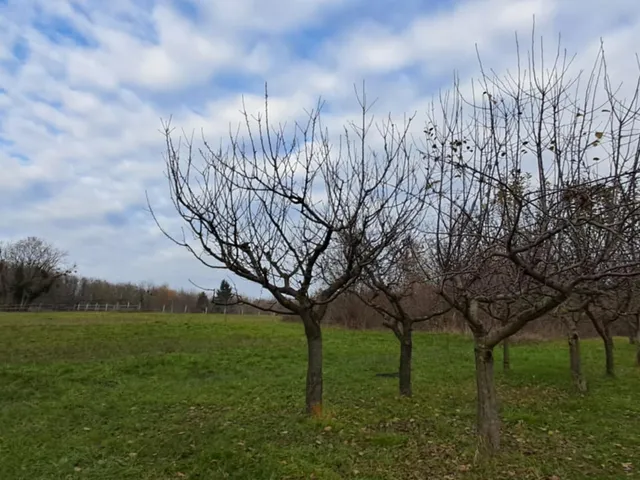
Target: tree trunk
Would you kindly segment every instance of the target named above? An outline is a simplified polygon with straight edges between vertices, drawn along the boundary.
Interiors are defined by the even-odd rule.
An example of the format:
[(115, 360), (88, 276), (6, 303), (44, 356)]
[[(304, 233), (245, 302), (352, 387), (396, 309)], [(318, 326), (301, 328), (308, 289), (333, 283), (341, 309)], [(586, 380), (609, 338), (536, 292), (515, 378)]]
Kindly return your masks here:
[(506, 372), (510, 371), (510, 343), (508, 338), (503, 339), (503, 372)]
[(629, 334), (629, 343), (633, 345), (637, 345), (640, 338), (640, 320), (637, 315), (634, 315), (632, 319), (628, 320)]
[(482, 338), (475, 338), (475, 356), (477, 391), (477, 430), (479, 443), (478, 447), (481, 455), (489, 456), (499, 449), (500, 443), (500, 423), (498, 413), (497, 397), (496, 393), (493, 368), (494, 364), (492, 348), (486, 346)]
[(400, 395), (409, 397), (412, 396), (412, 387), (411, 383), (412, 369), (412, 326), (406, 323), (403, 327), (403, 331), (401, 341), (400, 363), (399, 370), (399, 385)]
[(581, 363), (580, 342), (580, 338), (575, 324), (571, 322), (570, 325), (570, 329), (568, 339), (570, 358), (570, 367), (573, 383), (577, 390), (582, 393), (587, 391), (587, 384), (582, 372)]
[(605, 326), (604, 331), (603, 339), (605, 351), (606, 369), (606, 375), (611, 377), (615, 377), (614, 358), (614, 345), (610, 330), (608, 326)]
[(303, 318), (304, 323), (308, 349), (308, 357), (306, 387), (306, 413), (315, 416), (320, 416), (322, 412), (323, 382), (323, 367), (322, 338), (320, 325), (311, 318)]

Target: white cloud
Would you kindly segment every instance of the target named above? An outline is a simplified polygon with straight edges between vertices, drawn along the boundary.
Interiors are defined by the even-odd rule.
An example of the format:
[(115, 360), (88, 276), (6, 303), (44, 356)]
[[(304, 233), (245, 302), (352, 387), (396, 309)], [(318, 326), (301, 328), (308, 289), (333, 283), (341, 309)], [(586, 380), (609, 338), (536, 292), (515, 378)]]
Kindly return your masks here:
[[(240, 120), (241, 96), (250, 112), (261, 110), (263, 81), (269, 80), (272, 118), (292, 120), (314, 105), (319, 94), (329, 102), (324, 124), (333, 131), (358, 114), (352, 86), (365, 80), (371, 97), (379, 98), (374, 110), (378, 116), (391, 111), (396, 121), (417, 111), (416, 131), (420, 130), (422, 115), (436, 89), (449, 85), (454, 68), (465, 78), (477, 72), (476, 43), (487, 65), (500, 71), (515, 66), (514, 31), (519, 32), (523, 50), (528, 46), (532, 16), (536, 15), (537, 31), (552, 46), (559, 31), (568, 50), (579, 53), (575, 67), (587, 65), (603, 37), (612, 75), (629, 83), (639, 73), (633, 55), (640, 50), (640, 4), (635, 0), (612, 0), (604, 4), (590, 0), (460, 0), (420, 8), (421, 2), (407, 2), (402, 9), (385, 0), (372, 5), (360, 0), (221, 0), (196, 2), (196, 18), (173, 1), (11, 0), (0, 8), (0, 86), (0, 184), (0, 237), (44, 236), (69, 252), (84, 274), (116, 280), (152, 280), (187, 287), (189, 278), (214, 287), (224, 273), (208, 271), (160, 234), (145, 209), (145, 190), (170, 228), (180, 228), (168, 207), (160, 119), (173, 115), (173, 126), (198, 133), (202, 128), (215, 145)], [(13, 58), (16, 42), (29, 46), (25, 62)]]

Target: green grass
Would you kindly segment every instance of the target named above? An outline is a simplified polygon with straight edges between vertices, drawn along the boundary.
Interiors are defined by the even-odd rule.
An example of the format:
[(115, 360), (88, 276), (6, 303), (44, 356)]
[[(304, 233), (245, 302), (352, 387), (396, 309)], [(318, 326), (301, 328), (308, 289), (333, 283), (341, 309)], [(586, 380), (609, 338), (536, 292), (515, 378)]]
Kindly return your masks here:
[(359, 332), (325, 328), (325, 418), (313, 420), (302, 415), (306, 350), (302, 326), (263, 318), (225, 320), (204, 315), (88, 314), (0, 314), (0, 479), (248, 479), (555, 479), (640, 478), (640, 370), (633, 366), (634, 348), (621, 338), (615, 346), (619, 379), (611, 380), (603, 376), (603, 353), (599, 341), (583, 342), (583, 360), (591, 391), (583, 397), (572, 392), (569, 382), (567, 353), (564, 342), (525, 344), (512, 347), (512, 373), (502, 375), (497, 351), (496, 369), (503, 424), (503, 449), (495, 459), (474, 464), (474, 386), (472, 346), (468, 339), (453, 335), (415, 334), (414, 398), (398, 398), (396, 379), (375, 377), (375, 373), (395, 370), (399, 344), (389, 332)]

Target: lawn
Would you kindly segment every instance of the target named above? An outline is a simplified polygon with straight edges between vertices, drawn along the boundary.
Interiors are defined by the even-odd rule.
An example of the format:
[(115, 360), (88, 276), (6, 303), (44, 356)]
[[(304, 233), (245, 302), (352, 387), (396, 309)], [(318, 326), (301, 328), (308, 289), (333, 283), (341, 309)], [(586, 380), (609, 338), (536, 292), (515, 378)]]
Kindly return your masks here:
[(395, 370), (399, 345), (389, 332), (362, 332), (325, 328), (325, 419), (308, 419), (303, 415), (306, 344), (301, 326), (265, 317), (227, 319), (202, 315), (70, 313), (64, 314), (0, 314), (0, 480), (70, 479), (398, 479), (573, 479), (640, 478), (640, 370), (633, 366), (634, 347), (622, 338), (616, 341), (617, 380), (604, 378), (603, 353), (599, 341), (584, 341), (583, 360), (591, 391), (585, 396), (574, 394), (570, 387), (567, 353), (564, 342), (522, 344), (512, 347), (512, 372), (503, 375), (497, 357), (497, 378), (503, 421), (503, 451), (492, 460), (474, 463), (474, 387), (472, 346), (468, 338), (453, 335), (415, 334), (414, 398), (398, 398), (396, 379), (376, 377), (376, 373)]

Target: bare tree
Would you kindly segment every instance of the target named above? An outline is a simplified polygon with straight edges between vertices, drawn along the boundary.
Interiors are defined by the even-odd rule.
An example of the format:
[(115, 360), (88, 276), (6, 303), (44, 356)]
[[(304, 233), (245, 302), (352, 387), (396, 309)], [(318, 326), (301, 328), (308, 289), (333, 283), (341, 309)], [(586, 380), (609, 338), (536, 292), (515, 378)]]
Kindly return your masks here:
[(0, 246), (0, 297), (13, 303), (25, 307), (44, 294), (50, 291), (60, 279), (74, 272), (75, 266), (66, 265), (67, 254), (44, 240), (37, 237), (27, 237), (27, 238)]
[[(321, 414), (323, 385), (321, 322), (329, 304), (351, 285), (390, 242), (406, 233), (419, 209), (425, 188), (416, 170), (414, 151), (406, 138), (410, 120), (399, 127), (389, 119), (374, 127), (365, 95), (358, 98), (362, 113), (359, 122), (346, 125), (340, 138), (333, 142), (320, 120), (321, 103), (307, 115), (304, 123), (296, 123), (290, 128), (270, 122), (267, 94), (264, 113), (253, 117), (244, 109), (244, 137), (237, 131), (229, 136), (227, 147), (214, 148), (205, 140), (198, 160), (194, 154), (192, 141), (185, 137), (186, 157), (181, 156), (181, 144), (173, 143), (171, 126), (165, 125), (167, 155), (166, 162), (171, 198), (178, 213), (193, 235), (193, 239), (177, 238), (166, 233), (174, 242), (188, 249), (200, 262), (211, 268), (222, 268), (259, 285), (274, 297), (273, 306), (260, 308), (281, 313), (283, 309), (299, 316), (304, 326), (308, 348), (306, 391), (306, 411), (312, 414)], [(320, 267), (330, 254), (339, 256), (336, 275), (327, 283), (321, 278)], [(338, 238), (350, 238), (347, 245)]]
[(434, 291), (429, 283), (429, 279), (423, 278), (416, 266), (415, 257), (421, 255), (419, 247), (408, 236), (389, 245), (385, 252), (367, 266), (362, 277), (362, 283), (368, 288), (353, 290), (360, 300), (380, 313), (384, 319), (383, 325), (392, 331), (400, 343), (399, 378), (399, 393), (403, 396), (412, 396), (412, 362), (413, 342), (412, 337), (415, 324), (433, 319), (449, 312), (451, 307), (443, 303), (437, 294), (428, 309), (416, 309), (413, 299), (417, 295), (433, 295)]
[(630, 282), (632, 291), (631, 298), (627, 311), (623, 317), (629, 329), (629, 337), (630, 343), (636, 346), (636, 365), (640, 367), (640, 309), (639, 286), (637, 281)]
[(632, 295), (634, 293), (628, 281), (616, 281), (611, 283), (608, 287), (606, 292), (596, 296), (586, 303), (584, 310), (586, 315), (603, 341), (605, 353), (605, 371), (607, 376), (615, 377), (614, 354), (614, 344), (611, 329), (612, 325), (624, 315), (628, 310)]
[[(438, 166), (441, 179), (432, 223), (426, 225), (422, 234), (433, 241), (433, 262), (424, 267), (439, 276), (439, 293), (464, 317), (474, 335), (476, 364), (479, 452), (489, 454), (500, 447), (498, 407), (493, 375), (493, 348), (529, 323), (553, 311), (575, 294), (588, 295), (597, 294), (595, 286), (606, 279), (637, 276), (639, 272), (638, 262), (625, 260), (613, 252), (630, 250), (630, 226), (638, 222), (638, 204), (631, 194), (637, 179), (640, 136), (636, 124), (640, 116), (637, 91), (627, 102), (618, 98), (607, 73), (604, 51), (600, 51), (590, 74), (570, 76), (571, 62), (559, 48), (551, 63), (543, 63), (534, 44), (525, 66), (519, 57), (518, 69), (503, 76), (483, 70), (480, 79), (472, 85), (467, 95), (458, 82), (434, 104), (426, 130), (426, 140), (422, 150), (425, 160)], [(587, 228), (592, 239), (589, 251), (575, 250), (569, 262), (561, 259), (573, 232)], [(505, 306), (511, 304), (509, 318), (495, 324), (488, 309)], [(601, 191), (616, 192), (605, 215), (595, 197)]]
[[(630, 296), (630, 301), (623, 316), (629, 330), (629, 342), (636, 345), (636, 365), (640, 367), (640, 283), (637, 278), (629, 281), (626, 288), (631, 289)], [(629, 251), (631, 258), (634, 259), (640, 257), (640, 225), (632, 226), (632, 238), (633, 244)]]
[(573, 384), (578, 392), (583, 393), (588, 390), (587, 381), (583, 373), (582, 364), (580, 342), (580, 337), (578, 327), (580, 323), (584, 318), (584, 313), (585, 303), (579, 303), (575, 297), (572, 297), (564, 304), (560, 306), (553, 311), (552, 316), (563, 322), (565, 326), (569, 350), (569, 363), (571, 376)]

